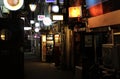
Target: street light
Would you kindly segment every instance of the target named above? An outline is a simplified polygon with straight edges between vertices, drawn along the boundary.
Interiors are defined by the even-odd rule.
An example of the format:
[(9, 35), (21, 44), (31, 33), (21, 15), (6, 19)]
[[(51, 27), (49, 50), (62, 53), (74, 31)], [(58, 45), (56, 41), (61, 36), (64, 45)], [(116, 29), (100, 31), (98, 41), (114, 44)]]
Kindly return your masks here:
[(34, 21), (34, 12), (36, 9), (37, 5), (35, 4), (29, 4), (29, 7), (32, 13), (31, 17), (32, 15), (32, 20), (30, 21), (32, 29), (31, 30), (31, 52), (34, 53), (34, 39), (33, 41), (34, 37), (33, 27)]

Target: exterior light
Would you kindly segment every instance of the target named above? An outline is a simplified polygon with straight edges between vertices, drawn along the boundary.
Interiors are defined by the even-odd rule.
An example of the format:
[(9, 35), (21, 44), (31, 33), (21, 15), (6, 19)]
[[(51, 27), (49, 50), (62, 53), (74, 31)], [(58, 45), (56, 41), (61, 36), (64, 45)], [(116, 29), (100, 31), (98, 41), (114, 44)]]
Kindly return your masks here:
[(36, 22), (34, 20), (30, 20), (30, 24), (34, 24)]
[(53, 5), (52, 8), (52, 12), (58, 13), (59, 11), (59, 6), (57, 5)]
[(24, 0), (6, 0), (2, 1), (4, 2), (5, 7), (9, 9), (10, 10), (14, 11), (20, 9), (23, 5), (24, 4)]
[(25, 17), (21, 17), (21, 19), (25, 21)]
[(35, 4), (29, 4), (30, 9), (33, 13), (36, 9), (37, 5)]
[(44, 25), (48, 26), (52, 24), (52, 20), (48, 17), (45, 17), (43, 20)]
[(35, 24), (35, 27), (39, 27), (40, 25), (39, 21), (38, 23), (37, 21)]
[(34, 28), (35, 32), (39, 32), (40, 28), (35, 28), (35, 30)]
[(33, 28), (29, 27), (24, 27), (24, 30), (31, 30)]
[(42, 42), (46, 42), (46, 35), (42, 35)]
[(81, 6), (78, 6), (74, 7), (69, 7), (69, 16), (70, 18), (81, 17), (82, 15), (82, 13)]
[(5, 34), (1, 34), (1, 36), (0, 36), (2, 40), (5, 40), (5, 36), (6, 38)]

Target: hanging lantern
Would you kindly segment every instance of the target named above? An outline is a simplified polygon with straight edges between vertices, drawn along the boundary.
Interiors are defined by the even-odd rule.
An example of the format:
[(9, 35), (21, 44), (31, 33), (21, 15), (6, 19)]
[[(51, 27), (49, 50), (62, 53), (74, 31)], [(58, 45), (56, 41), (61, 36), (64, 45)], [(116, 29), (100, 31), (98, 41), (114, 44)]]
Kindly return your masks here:
[(37, 5), (35, 4), (29, 4), (30, 9), (33, 13), (36, 9)]
[(81, 17), (82, 15), (82, 13), (81, 6), (77, 6), (75, 7), (69, 7), (69, 18)]
[(13, 11), (20, 9), (23, 5), (24, 4), (24, 0), (5, 0), (3, 1), (6, 8)]

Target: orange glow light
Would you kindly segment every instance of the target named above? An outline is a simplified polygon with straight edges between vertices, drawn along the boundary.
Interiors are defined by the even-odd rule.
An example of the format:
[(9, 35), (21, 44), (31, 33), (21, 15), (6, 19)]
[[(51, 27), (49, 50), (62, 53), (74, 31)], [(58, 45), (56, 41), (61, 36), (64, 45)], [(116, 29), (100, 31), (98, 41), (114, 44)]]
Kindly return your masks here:
[(72, 18), (77, 17), (81, 17), (82, 15), (81, 7), (79, 6), (77, 7), (69, 7), (69, 17)]
[(8, 4), (12, 6), (14, 6), (18, 5), (19, 1), (20, 0), (7, 0)]
[(99, 5), (96, 5), (90, 8), (89, 11), (91, 15), (92, 16), (97, 16), (103, 14), (103, 11), (102, 4), (97, 4)]

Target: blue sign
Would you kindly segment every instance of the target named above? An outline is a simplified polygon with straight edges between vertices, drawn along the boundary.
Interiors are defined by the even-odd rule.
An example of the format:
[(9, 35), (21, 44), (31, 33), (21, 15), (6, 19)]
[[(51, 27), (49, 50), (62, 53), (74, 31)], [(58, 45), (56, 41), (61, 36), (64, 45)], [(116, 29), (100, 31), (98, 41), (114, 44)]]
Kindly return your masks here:
[(46, 3), (55, 3), (57, 1), (55, 0), (45, 0)]
[(102, 3), (106, 1), (109, 1), (107, 0), (86, 0), (87, 9), (88, 8), (89, 8), (98, 4)]

